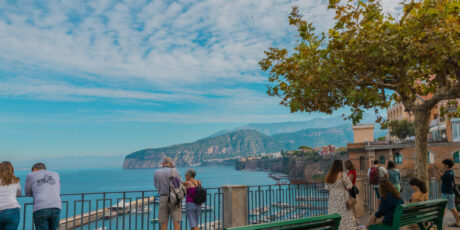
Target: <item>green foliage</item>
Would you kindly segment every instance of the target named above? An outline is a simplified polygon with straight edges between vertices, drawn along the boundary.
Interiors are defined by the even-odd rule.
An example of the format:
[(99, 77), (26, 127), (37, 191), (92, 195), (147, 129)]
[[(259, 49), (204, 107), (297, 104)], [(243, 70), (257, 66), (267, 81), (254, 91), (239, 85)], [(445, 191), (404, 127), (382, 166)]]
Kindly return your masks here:
[(395, 120), (390, 122), (389, 123), (390, 131), (390, 135), (398, 137), (400, 140), (404, 140), (406, 138), (411, 136), (415, 136), (415, 127), (413, 123), (406, 121), (408, 120), (404, 120), (398, 121), (400, 120)]
[(385, 136), (377, 138), (378, 141), (385, 141), (386, 139), (386, 137)]
[[(281, 97), (281, 104), (290, 107), (292, 112), (322, 112), (330, 114), (343, 106), (351, 107), (351, 113), (348, 117), (355, 123), (362, 119), (363, 111), (370, 109), (378, 110), (389, 106), (393, 100), (401, 101), (409, 111), (422, 110), (428, 112), (438, 101), (446, 99), (460, 97), (459, 77), (460, 73), (460, 37), (460, 2), (455, 0), (438, 0), (402, 1), (403, 15), (397, 19), (384, 13), (379, 0), (368, 1), (352, 0), (331, 0), (328, 7), (335, 12), (336, 25), (326, 33), (316, 33), (313, 24), (303, 20), (298, 8), (294, 7), (289, 17), (289, 24), (296, 27), (299, 39), (292, 53), (286, 48), (270, 48), (265, 52), (266, 57), (259, 62), (262, 70), (269, 72), (269, 82), (268, 95)], [(434, 94), (433, 98), (423, 103), (416, 103), (417, 95), (425, 95)]]

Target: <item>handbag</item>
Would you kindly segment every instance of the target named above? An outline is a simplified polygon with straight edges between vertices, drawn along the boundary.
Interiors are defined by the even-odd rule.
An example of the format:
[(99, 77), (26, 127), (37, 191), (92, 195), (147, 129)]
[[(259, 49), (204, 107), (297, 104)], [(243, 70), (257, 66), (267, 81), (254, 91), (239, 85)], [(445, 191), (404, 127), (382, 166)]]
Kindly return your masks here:
[[(343, 180), (343, 176), (342, 179), (342, 185), (344, 186), (345, 192), (346, 190), (349, 197), (347, 201), (345, 203), (348, 210), (353, 209), (357, 202), (356, 199), (355, 199), (351, 197), (350, 196), (348, 192), (348, 190)], [(353, 190), (353, 187), (352, 188)]]

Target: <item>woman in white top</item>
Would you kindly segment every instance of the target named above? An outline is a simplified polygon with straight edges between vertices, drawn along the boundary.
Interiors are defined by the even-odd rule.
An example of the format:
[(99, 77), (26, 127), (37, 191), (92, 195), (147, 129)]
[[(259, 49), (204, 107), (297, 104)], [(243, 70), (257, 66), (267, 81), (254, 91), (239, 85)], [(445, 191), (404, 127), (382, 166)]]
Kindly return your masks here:
[(21, 195), (21, 187), (19, 182), (19, 178), (15, 176), (13, 167), (11, 163), (6, 161), (0, 163), (0, 230), (17, 230), (19, 224), (20, 216), (20, 206), (16, 198)]

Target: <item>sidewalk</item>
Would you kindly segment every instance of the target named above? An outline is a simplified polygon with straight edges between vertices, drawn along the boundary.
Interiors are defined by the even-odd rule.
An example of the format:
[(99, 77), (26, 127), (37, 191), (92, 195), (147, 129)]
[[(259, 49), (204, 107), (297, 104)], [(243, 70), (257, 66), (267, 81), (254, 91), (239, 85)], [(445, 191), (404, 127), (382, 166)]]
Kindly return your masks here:
[[(454, 221), (455, 223), (454, 218), (451, 213), (451, 212), (446, 210), (446, 214), (444, 219), (443, 222), (443, 229), (448, 230), (460, 230), (460, 228), (447, 227), (448, 223), (453, 223)], [(364, 216), (366, 217), (361, 217), (360, 220), (361, 224), (365, 225), (370, 217), (371, 216)], [(403, 228), (401, 229), (405, 229), (407, 228)]]

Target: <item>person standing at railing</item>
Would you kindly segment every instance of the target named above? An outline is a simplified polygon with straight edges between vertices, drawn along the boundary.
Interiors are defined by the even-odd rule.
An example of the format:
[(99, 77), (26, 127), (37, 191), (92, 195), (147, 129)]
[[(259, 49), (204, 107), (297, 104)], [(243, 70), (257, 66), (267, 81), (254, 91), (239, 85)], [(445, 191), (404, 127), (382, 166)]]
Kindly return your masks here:
[(158, 218), (161, 225), (161, 230), (167, 230), (167, 226), (170, 218), (172, 219), (175, 230), (180, 230), (181, 228), (180, 224), (182, 220), (182, 211), (181, 202), (177, 205), (170, 204), (170, 184), (172, 180), (177, 180), (180, 184), (182, 183), (179, 172), (175, 167), (172, 159), (168, 157), (165, 157), (162, 164), (162, 168), (155, 171), (154, 176), (154, 185), (158, 190), (160, 196), (159, 201), (159, 209)]
[(32, 166), (32, 172), (27, 175), (25, 189), (26, 196), (30, 196), (34, 198), (33, 213), (33, 219), (36, 230), (55, 230), (59, 228), (60, 213), (62, 206), (60, 195), (60, 187), (61, 183), (59, 173), (52, 171), (48, 171), (44, 163), (37, 163)]
[(356, 206), (357, 201), (356, 201), (359, 191), (357, 187), (356, 186), (356, 180), (357, 176), (356, 169), (354, 165), (351, 160), (346, 160), (344, 164), (345, 168), (347, 171), (347, 175), (352, 183), (353, 186), (352, 187), (349, 191), (351, 199), (353, 199), (353, 201), (352, 203), (354, 204), (352, 208), (354, 216), (355, 216), (356, 224), (357, 226), (361, 225), (358, 218)]
[(342, 217), (340, 223), (339, 230), (345, 230), (356, 229), (356, 224), (355, 217), (352, 210), (347, 207), (347, 203), (350, 199), (349, 190), (353, 187), (352, 183), (349, 178), (346, 174), (343, 169), (343, 164), (341, 160), (335, 160), (332, 165), (325, 179), (326, 189), (329, 190), (328, 209), (328, 214), (338, 214)]
[(195, 197), (197, 194), (197, 188), (201, 187), (201, 181), (195, 180), (196, 172), (194, 169), (190, 169), (188, 170), (187, 170), (185, 175), (186, 181), (184, 182), (184, 186), (185, 186), (187, 190), (186, 205), (186, 214), (192, 230), (199, 230), (198, 224), (200, 216), (201, 216), (201, 204), (196, 203), (195, 201)]
[(455, 223), (450, 223), (448, 227), (455, 227), (460, 228), (460, 221), (459, 214), (456, 208), (455, 203), (455, 195), (454, 191), (455, 183), (455, 177), (454, 172), (452, 169), (454, 162), (450, 159), (444, 159), (442, 162), (444, 169), (444, 173), (440, 172), (439, 168), (435, 167), (436, 171), (436, 176), (442, 181), (441, 186), (441, 196), (443, 199), (447, 199), (447, 209), (451, 211), (452, 214), (455, 219)]
[(15, 177), (13, 165), (9, 161), (4, 161), (0, 163), (0, 230), (17, 230), (19, 224), (20, 218), (20, 206), (16, 198), (16, 197), (21, 196), (21, 186), (19, 182), (19, 178)]
[(374, 185), (373, 186), (373, 189), (375, 193), (377, 199), (380, 199), (379, 186), (379, 182), (383, 180), (388, 180), (389, 176), (387, 170), (382, 166), (380, 166), (380, 162), (378, 160), (374, 160), (373, 163), (373, 167), (369, 168), (367, 175), (369, 179), (370, 184)]
[(401, 192), (401, 175), (399, 169), (397, 169), (394, 162), (393, 161), (389, 161), (387, 166), (387, 170), (389, 177), (389, 179), (390, 181), (397, 190), (399, 192)]

